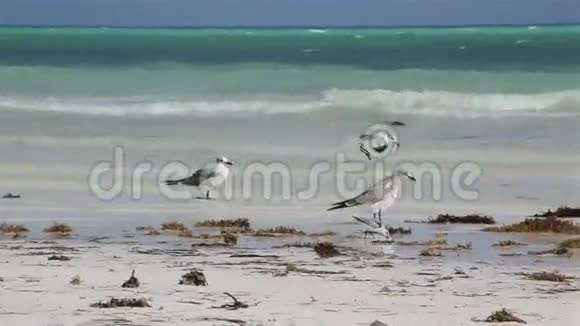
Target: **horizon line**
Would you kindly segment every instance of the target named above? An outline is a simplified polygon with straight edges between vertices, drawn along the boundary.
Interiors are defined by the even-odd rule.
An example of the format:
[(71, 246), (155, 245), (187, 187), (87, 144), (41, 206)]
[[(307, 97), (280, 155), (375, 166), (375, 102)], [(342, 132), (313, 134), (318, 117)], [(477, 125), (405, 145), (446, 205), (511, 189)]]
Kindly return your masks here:
[(85, 25), (75, 24), (0, 24), (0, 28), (108, 28), (131, 29), (129, 28), (142, 29), (386, 29), (409, 28), (450, 28), (491, 27), (529, 27), (533, 26), (542, 27), (575, 26), (580, 26), (580, 21), (575, 22), (541, 23), (511, 24), (476, 24), (454, 25), (430, 25), (426, 24), (412, 25), (120, 25), (114, 24), (110, 25), (98, 24), (89, 24)]

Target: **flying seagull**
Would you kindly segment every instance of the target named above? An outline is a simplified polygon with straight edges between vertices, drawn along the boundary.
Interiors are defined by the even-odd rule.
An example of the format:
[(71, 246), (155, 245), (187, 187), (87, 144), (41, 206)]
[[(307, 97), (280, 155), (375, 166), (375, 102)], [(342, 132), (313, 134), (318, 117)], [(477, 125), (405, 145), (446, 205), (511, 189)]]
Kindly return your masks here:
[[(216, 159), (216, 164), (214, 168), (203, 168), (196, 171), (189, 177), (178, 180), (169, 180), (165, 181), (165, 185), (181, 185), (198, 187), (205, 186), (218, 187), (225, 181), (229, 174), (229, 166), (234, 165), (230, 160), (223, 156)], [(210, 190), (207, 190), (205, 199), (210, 199)]]
[(379, 235), (384, 236), (387, 240), (391, 239), (389, 231), (386, 227), (382, 222), (372, 221), (372, 220), (356, 216), (353, 215), (353, 219), (359, 222), (368, 226), (368, 227), (370, 227), (363, 231), (365, 238), (369, 235)]
[(370, 205), (375, 221), (378, 213), (379, 222), (382, 224), (381, 211), (387, 209), (394, 204), (395, 200), (399, 197), (403, 179), (405, 177), (413, 181), (417, 180), (408, 172), (401, 170), (397, 170), (394, 174), (386, 177), (363, 192), (359, 195), (350, 199), (332, 204), (328, 211), (350, 207), (353, 207), (363, 205)]
[[(394, 130), (385, 126), (406, 126), (402, 122), (396, 121), (386, 121), (379, 125), (375, 125), (366, 132), (360, 135), (357, 143), (359, 144), (359, 149), (370, 161), (372, 158), (371, 150), (379, 155), (381, 155), (391, 148), (398, 149), (400, 146), (399, 140)], [(377, 129), (375, 129), (380, 126), (384, 126)]]

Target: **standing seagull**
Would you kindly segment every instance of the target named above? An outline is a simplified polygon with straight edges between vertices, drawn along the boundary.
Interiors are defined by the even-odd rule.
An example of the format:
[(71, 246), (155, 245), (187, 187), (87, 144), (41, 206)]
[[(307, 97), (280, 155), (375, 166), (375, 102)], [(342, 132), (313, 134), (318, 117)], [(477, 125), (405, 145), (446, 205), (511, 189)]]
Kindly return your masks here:
[[(165, 181), (166, 185), (176, 185), (180, 184), (182, 185), (199, 187), (204, 186), (218, 187), (224, 182), (229, 174), (229, 166), (234, 165), (230, 160), (223, 156), (216, 159), (216, 165), (213, 169), (209, 168), (205, 168), (199, 169), (189, 177), (178, 180), (169, 180)], [(210, 190), (207, 190), (205, 199), (210, 199)]]
[(377, 213), (378, 213), (379, 222), (382, 223), (381, 211), (389, 208), (400, 195), (402, 184), (402, 177), (405, 177), (413, 181), (417, 180), (408, 172), (401, 170), (397, 170), (394, 174), (383, 178), (379, 183), (375, 184), (356, 197), (343, 201), (334, 203), (328, 210), (328, 211), (350, 207), (365, 205), (370, 205), (373, 213), (373, 217), (376, 221)]
[(390, 233), (388, 229), (387, 230), (386, 225), (381, 222), (372, 221), (369, 219), (364, 218), (356, 216), (353, 216), (353, 219), (370, 227), (363, 231), (365, 238), (370, 234), (374, 237), (375, 234), (383, 236), (388, 240), (391, 240)]

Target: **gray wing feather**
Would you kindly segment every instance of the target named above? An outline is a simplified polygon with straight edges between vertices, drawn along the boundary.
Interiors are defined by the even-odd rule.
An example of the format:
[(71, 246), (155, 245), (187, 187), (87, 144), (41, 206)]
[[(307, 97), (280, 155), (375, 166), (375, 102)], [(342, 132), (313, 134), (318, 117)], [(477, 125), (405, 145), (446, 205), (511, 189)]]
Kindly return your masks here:
[(216, 176), (216, 174), (213, 169), (199, 169), (191, 176), (185, 179), (182, 183), (187, 185), (198, 186), (202, 183), (208, 179)]
[(392, 175), (384, 178), (381, 182), (376, 183), (364, 192), (357, 196), (352, 199), (353, 200), (360, 204), (371, 203), (381, 200), (385, 194), (393, 189), (393, 182)]

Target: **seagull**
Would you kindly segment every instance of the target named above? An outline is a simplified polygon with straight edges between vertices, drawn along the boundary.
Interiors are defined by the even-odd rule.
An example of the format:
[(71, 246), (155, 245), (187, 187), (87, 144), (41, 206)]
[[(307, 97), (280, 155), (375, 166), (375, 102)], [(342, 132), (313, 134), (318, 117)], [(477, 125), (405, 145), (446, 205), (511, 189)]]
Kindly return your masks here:
[(353, 215), (353, 219), (361, 223), (365, 224), (370, 227), (363, 231), (365, 238), (370, 234), (370, 235), (374, 236), (375, 234), (383, 236), (388, 240), (390, 240), (391, 239), (389, 231), (386, 227), (385, 225), (380, 222), (372, 221), (369, 219), (364, 218), (356, 216)]
[(382, 224), (381, 211), (387, 209), (394, 204), (395, 200), (399, 197), (402, 185), (403, 177), (405, 177), (413, 181), (417, 180), (409, 173), (403, 170), (396, 170), (394, 174), (386, 177), (363, 192), (359, 195), (350, 199), (332, 204), (328, 211), (350, 207), (365, 205), (370, 205), (373, 213), (373, 217), (376, 221), (377, 213), (378, 213), (379, 222)]
[[(394, 147), (395, 145), (397, 150), (400, 146), (400, 144), (397, 136), (394, 132), (390, 132), (387, 130), (379, 130), (374, 132), (361, 134), (357, 143), (359, 144), (359, 149), (370, 161), (372, 158), (370, 150), (372, 150), (380, 155), (384, 153), (388, 149)], [(395, 125), (394, 122), (390, 124)]]
[[(178, 185), (193, 186), (197, 187), (206, 186), (218, 187), (225, 181), (229, 174), (229, 166), (234, 165), (230, 160), (223, 156), (217, 158), (215, 167), (213, 169), (209, 168), (203, 168), (196, 171), (189, 177), (178, 180), (169, 180), (165, 181), (165, 185)], [(205, 199), (210, 199), (210, 190), (207, 190)]]

